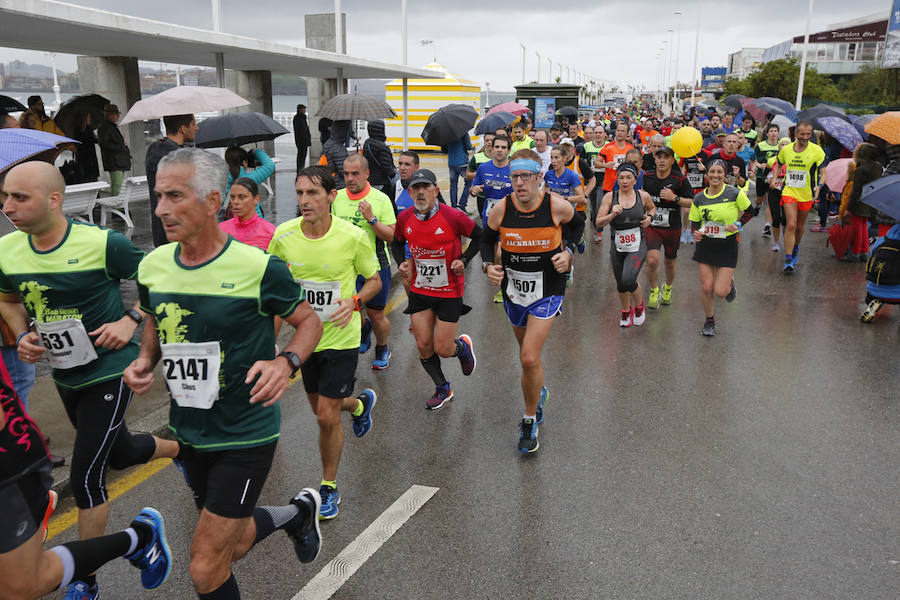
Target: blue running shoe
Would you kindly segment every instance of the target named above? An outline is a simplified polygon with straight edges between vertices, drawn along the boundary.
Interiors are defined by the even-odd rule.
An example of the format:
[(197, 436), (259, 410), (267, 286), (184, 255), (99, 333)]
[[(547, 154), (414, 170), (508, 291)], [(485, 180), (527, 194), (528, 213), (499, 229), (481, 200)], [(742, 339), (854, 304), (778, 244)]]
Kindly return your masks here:
[(365, 354), (370, 349), (371, 345), (372, 324), (369, 318), (365, 317), (363, 320), (361, 332), (361, 340), (359, 350), (359, 354)]
[(352, 424), (354, 433), (357, 438), (362, 437), (371, 429), (373, 420), (372, 419), (371, 412), (377, 401), (377, 394), (371, 388), (366, 388), (357, 398), (363, 403), (363, 412), (358, 416), (352, 416)]
[(577, 250), (579, 254), (583, 254), (585, 252), (586, 248), (586, 243), (584, 239), (582, 238), (577, 244)]
[(376, 346), (376, 357), (372, 364), (372, 370), (383, 370), (387, 369), (390, 363), (391, 353), (388, 346), (386, 345), (380, 348)]
[(543, 413), (544, 406), (549, 399), (549, 391), (546, 386), (542, 386), (539, 398), (538, 406), (536, 412), (536, 422), (538, 425), (542, 425), (544, 421), (544, 411)]
[(784, 263), (783, 272), (786, 275), (792, 275), (794, 270), (794, 264), (792, 258), (787, 258)]
[(532, 419), (523, 418), (520, 424), (520, 436), (518, 444), (518, 450), (523, 453), (533, 453), (537, 451), (539, 447), (539, 443), (537, 438), (539, 429), (539, 425)]
[(436, 386), (434, 394), (425, 402), (426, 409), (431, 410), (438, 410), (447, 402), (453, 398), (453, 394), (449, 382), (441, 386)]
[(338, 516), (339, 512), (339, 507), (341, 500), (340, 492), (335, 488), (325, 485), (321, 485), (319, 492), (321, 499), (321, 504), (319, 512), (319, 520), (329, 520)]
[(72, 581), (69, 585), (64, 596), (64, 600), (95, 600), (99, 599), (99, 589), (98, 585), (90, 586), (86, 583), (82, 581)]
[(466, 334), (458, 336), (457, 340), (463, 344), (464, 350), (459, 353), (458, 356), (463, 374), (468, 377), (475, 369), (477, 363), (474, 351), (474, 347), (471, 338)]
[(296, 556), (301, 563), (311, 563), (318, 555), (321, 548), (321, 533), (319, 527), (319, 516), (321, 504), (320, 494), (312, 488), (304, 488), (289, 502), (300, 509), (299, 513), (282, 528), (293, 542)]
[(171, 553), (165, 535), (164, 521), (162, 516), (155, 508), (145, 506), (132, 523), (140, 523), (150, 528), (151, 536), (148, 542), (133, 553), (124, 557), (141, 570), (141, 579), (144, 589), (154, 589), (160, 586), (167, 578), (171, 569)]
[[(791, 258), (791, 265), (792, 269), (795, 269), (799, 258), (799, 254), (793, 254)], [(797, 252), (796, 248), (794, 252)]]

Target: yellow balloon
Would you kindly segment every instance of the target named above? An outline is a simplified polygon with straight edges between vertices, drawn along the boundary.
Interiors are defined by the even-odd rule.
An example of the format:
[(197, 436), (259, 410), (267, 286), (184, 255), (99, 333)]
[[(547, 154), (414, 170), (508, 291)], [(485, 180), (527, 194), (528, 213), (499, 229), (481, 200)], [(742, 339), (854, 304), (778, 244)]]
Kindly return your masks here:
[(701, 133), (696, 129), (692, 127), (682, 127), (673, 134), (671, 142), (671, 147), (678, 156), (683, 157), (693, 157), (703, 148), (703, 139)]

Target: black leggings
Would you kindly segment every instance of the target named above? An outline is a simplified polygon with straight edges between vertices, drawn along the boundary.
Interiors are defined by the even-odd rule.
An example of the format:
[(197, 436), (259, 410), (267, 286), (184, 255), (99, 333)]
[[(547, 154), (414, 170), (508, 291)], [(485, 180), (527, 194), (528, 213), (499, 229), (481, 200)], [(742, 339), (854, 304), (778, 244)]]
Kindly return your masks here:
[(600, 200), (602, 200), (602, 188), (598, 192), (598, 187), (595, 187), (590, 196), (590, 204), (591, 212), (590, 214), (592, 230), (599, 233), (600, 231), (595, 225), (598, 214)]
[(78, 508), (85, 509), (101, 505), (107, 501), (107, 492), (105, 484), (107, 465), (117, 470), (148, 462), (155, 451), (155, 439), (149, 434), (130, 434), (125, 423), (124, 416), (133, 393), (119, 377), (92, 386), (75, 390), (57, 386), (59, 393), (68, 416), (76, 431), (70, 478), (72, 489)]
[(775, 228), (780, 228), (786, 225), (786, 218), (781, 203), (782, 191), (771, 187), (767, 193), (767, 200), (772, 219), (771, 226)]
[(617, 291), (620, 293), (628, 293), (636, 291), (638, 286), (638, 276), (646, 258), (647, 250), (646, 240), (642, 238), (640, 248), (637, 252), (621, 253), (616, 250), (614, 240), (610, 241), (611, 245), (611, 249), (610, 253), (612, 266), (617, 285)]

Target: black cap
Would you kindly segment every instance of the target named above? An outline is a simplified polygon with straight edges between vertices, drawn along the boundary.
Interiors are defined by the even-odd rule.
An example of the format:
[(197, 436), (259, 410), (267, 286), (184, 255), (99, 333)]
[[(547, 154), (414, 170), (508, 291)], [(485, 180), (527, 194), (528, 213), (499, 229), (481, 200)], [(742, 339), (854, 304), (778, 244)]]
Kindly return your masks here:
[(674, 150), (671, 148), (667, 146), (663, 146), (654, 152), (654, 156), (658, 155), (661, 153), (663, 153), (673, 157), (675, 156)]
[(431, 170), (425, 169), (420, 169), (413, 174), (409, 182), (408, 187), (423, 183), (429, 183), (433, 185), (437, 185), (436, 175)]
[(551, 127), (550, 129), (553, 130), (558, 130), (562, 131), (563, 129), (562, 124), (558, 122), (554, 122)]

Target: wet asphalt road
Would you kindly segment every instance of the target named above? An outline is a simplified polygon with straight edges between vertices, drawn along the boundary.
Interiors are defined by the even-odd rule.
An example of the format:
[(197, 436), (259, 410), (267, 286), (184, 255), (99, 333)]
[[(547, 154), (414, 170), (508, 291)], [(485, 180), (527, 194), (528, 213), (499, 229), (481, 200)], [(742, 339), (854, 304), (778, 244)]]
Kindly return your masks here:
[[(402, 302), (391, 314), (393, 363), (384, 373), (369, 370), (372, 352), (360, 359), (357, 388), (372, 387), (379, 393), (374, 429), (363, 439), (354, 438), (345, 414), (347, 438), (338, 480), (343, 496), (341, 516), (323, 525), (324, 553), (310, 566), (297, 564), (287, 537), (278, 532), (234, 566), (244, 599), (288, 600), (412, 484), (439, 487), (439, 491), (345, 583), (332, 598), (588, 598), (895, 599), (900, 591), (900, 489), (896, 467), (900, 453), (900, 371), (897, 367), (900, 317), (897, 309), (883, 311), (872, 326), (858, 323), (864, 291), (863, 266), (837, 263), (824, 246), (824, 234), (805, 235), (798, 272), (791, 279), (780, 275), (781, 256), (771, 252), (758, 219), (746, 229), (736, 279), (738, 295), (734, 304), (717, 303), (719, 334), (713, 339), (698, 335), (703, 319), (692, 247), (681, 248), (673, 305), (649, 312), (645, 326), (621, 331), (607, 240), (576, 259), (576, 277), (543, 354), (550, 397), (537, 455), (523, 457), (515, 449), (522, 408), (516, 344), (503, 312), (473, 261), (465, 300), (475, 308), (460, 324), (474, 338), (479, 367), (471, 377), (463, 377), (455, 360), (443, 361), (456, 398), (437, 413), (423, 409), (433, 387), (419, 363)], [(137, 572), (122, 560), (106, 566), (99, 577), (105, 598), (194, 598), (187, 570), (189, 543), (197, 514), (180, 474), (171, 465), (111, 503), (110, 531), (124, 525), (147, 503), (164, 512), (175, 562), (171, 579), (156, 593), (140, 589)], [(319, 484), (317, 425), (298, 384), (283, 399), (282, 437), (261, 503), (283, 504), (302, 487)], [(276, 212), (291, 210), (290, 176), (279, 176)], [(52, 543), (75, 538), (71, 528)]]

